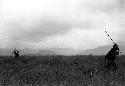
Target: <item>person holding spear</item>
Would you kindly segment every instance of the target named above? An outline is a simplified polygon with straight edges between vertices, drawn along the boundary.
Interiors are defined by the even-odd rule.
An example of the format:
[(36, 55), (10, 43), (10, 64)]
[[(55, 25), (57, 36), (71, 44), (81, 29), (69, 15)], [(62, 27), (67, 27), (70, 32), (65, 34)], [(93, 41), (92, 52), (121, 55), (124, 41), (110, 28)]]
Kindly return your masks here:
[(107, 67), (110, 68), (112, 67), (117, 68), (116, 63), (115, 59), (116, 61), (116, 56), (119, 55), (119, 47), (118, 46), (109, 35), (106, 30), (105, 32), (111, 40), (113, 42), (113, 46), (109, 52), (107, 53), (105, 57), (108, 61)]

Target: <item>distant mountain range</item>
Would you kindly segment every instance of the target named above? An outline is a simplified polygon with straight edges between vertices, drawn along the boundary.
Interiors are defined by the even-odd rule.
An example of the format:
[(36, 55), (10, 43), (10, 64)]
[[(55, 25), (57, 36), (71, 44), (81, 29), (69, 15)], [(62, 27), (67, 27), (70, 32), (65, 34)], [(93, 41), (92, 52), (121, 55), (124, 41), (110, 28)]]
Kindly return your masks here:
[[(96, 48), (92, 49), (82, 50), (75, 50), (72, 48), (55, 48), (41, 49), (28, 49), (30, 48), (21, 49), (19, 50), (21, 55), (91, 55), (89, 54), (94, 55), (104, 55), (111, 49), (113, 45), (109, 45), (105, 46), (100, 46)], [(4, 55), (2, 56), (8, 55), (6, 56), (11, 55), (12, 55), (13, 50), (11, 49), (6, 49), (0, 48), (0, 55)], [(119, 46), (121, 54), (125, 54), (125, 43), (121, 43), (120, 45), (119, 43)]]
[[(113, 45), (108, 45), (106, 46), (102, 46), (96, 47), (98, 48), (84, 50), (81, 54), (84, 55), (91, 55), (89, 54), (96, 55), (104, 55), (111, 49)], [(119, 43), (120, 54), (123, 55), (124, 54), (125, 56), (125, 43), (121, 42), (123, 43)]]
[(81, 54), (84, 55), (105, 55), (111, 48), (111, 46), (99, 46), (101, 47), (96, 47), (98, 48), (84, 50)]

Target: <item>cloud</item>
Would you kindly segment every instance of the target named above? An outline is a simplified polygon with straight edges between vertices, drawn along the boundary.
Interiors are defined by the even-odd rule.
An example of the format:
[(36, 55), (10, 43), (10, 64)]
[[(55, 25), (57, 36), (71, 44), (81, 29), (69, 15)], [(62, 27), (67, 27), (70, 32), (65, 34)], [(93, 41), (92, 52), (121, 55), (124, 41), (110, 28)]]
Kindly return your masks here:
[(106, 35), (102, 29), (93, 29), (89, 30), (85, 29), (80, 29), (74, 28), (74, 29), (65, 35), (61, 36), (62, 35), (52, 36), (45, 39), (47, 40), (44, 40), (36, 44), (38, 46), (34, 46), (38, 48), (39, 46), (43, 48), (56, 48), (54, 47), (58, 48), (56, 47), (61, 48), (73, 48), (77, 50), (77, 49), (81, 49), (81, 50), (93, 48), (100, 46), (107, 45), (107, 44), (111, 44), (111, 42)]
[(41, 39), (48, 36), (59, 34), (65, 34), (69, 29), (70, 28), (72, 27), (70, 26), (66, 23), (62, 21), (63, 22), (54, 20), (47, 20), (47, 19), (45, 20), (43, 19), (39, 21), (33, 21), (33, 23), (25, 22), (25, 20), (21, 20), (18, 22), (11, 22), (7, 24), (7, 29), (8, 35), (10, 35), (13, 39), (14, 40), (32, 41), (40, 41), (40, 39)]
[[(5, 34), (0, 36), (8, 41), (4, 42), (7, 44), (5, 45), (11, 46), (17, 44), (17, 46), (21, 46), (21, 48), (24, 44), (33, 43), (33, 44), (37, 42), (46, 41), (46, 38), (50, 37), (50, 38), (55, 40), (56, 36), (62, 36), (66, 37), (65, 35), (71, 32), (74, 28), (78, 29), (89, 30), (90, 32), (96, 29), (104, 29), (106, 25), (107, 26), (112, 26), (114, 27), (109, 27), (109, 30), (113, 33), (116, 31), (113, 31), (115, 26), (116, 27), (122, 29), (120, 26), (123, 25), (124, 18), (123, 17), (125, 13), (124, 12), (125, 4), (124, 0), (102, 0), (104, 1), (96, 0), (47, 0), (10, 0), (2, 0), (3, 2), (0, 11), (3, 15), (0, 15), (1, 21), (2, 22), (0, 25), (1, 32)], [(117, 32), (116, 34), (121, 37), (120, 34), (122, 32)], [(90, 39), (87, 39), (86, 42), (89, 42)], [(74, 39), (70, 38), (70, 42)], [(87, 33), (92, 36), (95, 34), (91, 34)], [(60, 37), (60, 42), (62, 39), (62, 37)], [(77, 44), (81, 46), (80, 42)], [(51, 38), (53, 35), (55, 38)], [(53, 45), (56, 44), (57, 43), (53, 43)], [(54, 42), (58, 42), (58, 39), (57, 41)], [(95, 39), (97, 38), (92, 38)]]

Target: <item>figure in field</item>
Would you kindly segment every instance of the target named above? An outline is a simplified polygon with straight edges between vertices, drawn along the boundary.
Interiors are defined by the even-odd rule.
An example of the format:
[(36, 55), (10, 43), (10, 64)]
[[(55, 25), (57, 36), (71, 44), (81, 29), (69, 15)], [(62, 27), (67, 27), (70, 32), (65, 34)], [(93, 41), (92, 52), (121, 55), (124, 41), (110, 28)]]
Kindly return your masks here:
[(15, 56), (15, 58), (19, 58), (19, 51), (15, 49), (14, 50), (12, 54), (16, 55)]
[(112, 67), (116, 68), (117, 67), (116, 64), (116, 56), (119, 55), (119, 47), (118, 46), (109, 35), (106, 30), (105, 32), (110, 39), (113, 43), (113, 46), (110, 51), (106, 54), (105, 58), (107, 58), (105, 59), (109, 61), (108, 62), (107, 67)]
[(116, 68), (117, 67), (116, 64), (116, 56), (119, 55), (119, 49), (117, 44), (115, 42), (114, 44), (110, 51), (106, 54), (105, 58), (106, 58), (108, 62), (107, 67), (111, 68), (112, 67)]

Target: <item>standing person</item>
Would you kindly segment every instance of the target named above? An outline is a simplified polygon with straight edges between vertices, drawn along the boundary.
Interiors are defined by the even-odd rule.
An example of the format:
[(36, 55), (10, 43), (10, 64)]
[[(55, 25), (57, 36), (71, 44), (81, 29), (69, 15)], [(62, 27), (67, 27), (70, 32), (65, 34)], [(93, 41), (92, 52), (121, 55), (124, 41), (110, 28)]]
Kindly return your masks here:
[(15, 54), (15, 58), (18, 58), (19, 56), (19, 51), (15, 49), (14, 48), (14, 52), (11, 54)]
[(116, 56), (119, 55), (119, 49), (117, 44), (115, 42), (112, 49), (111, 47), (111, 50), (107, 53), (105, 57), (108, 61), (108, 63), (107, 67), (110, 68), (112, 67), (117, 68), (115, 60), (116, 60)]

